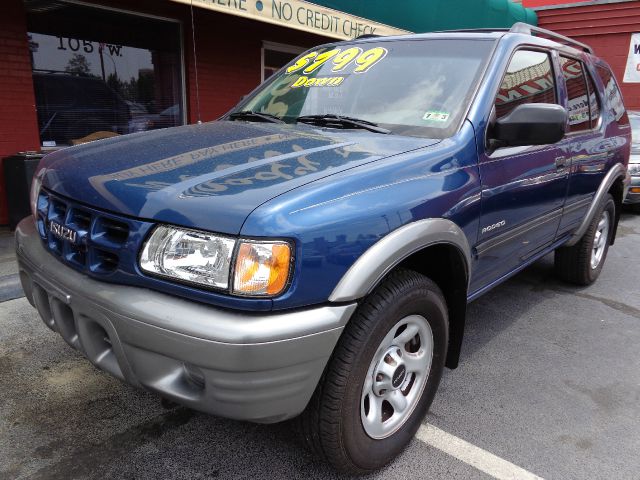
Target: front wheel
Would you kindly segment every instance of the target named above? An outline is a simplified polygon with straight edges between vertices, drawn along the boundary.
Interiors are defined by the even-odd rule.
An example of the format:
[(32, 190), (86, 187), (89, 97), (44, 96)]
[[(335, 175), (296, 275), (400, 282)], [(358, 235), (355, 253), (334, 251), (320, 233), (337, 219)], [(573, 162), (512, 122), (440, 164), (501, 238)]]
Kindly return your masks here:
[(562, 279), (568, 282), (584, 286), (592, 284), (598, 277), (603, 267), (613, 233), (615, 222), (615, 202), (611, 195), (607, 194), (596, 213), (585, 233), (578, 243), (570, 247), (563, 247), (556, 250), (554, 259), (556, 274)]
[(438, 286), (427, 278), (413, 271), (399, 270), (390, 275), (360, 306), (347, 326), (307, 409), (299, 421), (303, 435), (312, 448), (340, 471), (353, 474), (364, 474), (380, 468), (396, 457), (414, 436), (428, 410), (439, 384), (445, 362), (448, 339), (448, 318), (445, 300)]

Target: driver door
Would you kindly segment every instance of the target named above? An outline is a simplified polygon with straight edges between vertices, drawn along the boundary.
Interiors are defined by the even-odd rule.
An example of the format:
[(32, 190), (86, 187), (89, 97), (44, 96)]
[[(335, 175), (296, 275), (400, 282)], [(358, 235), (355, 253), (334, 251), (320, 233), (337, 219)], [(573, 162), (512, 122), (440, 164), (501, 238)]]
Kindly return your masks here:
[[(473, 291), (489, 285), (522, 264), (553, 242), (558, 228), (567, 189), (569, 171), (568, 156), (559, 148), (563, 141), (556, 144), (491, 149), (487, 147), (480, 157), (479, 167), (482, 186), (481, 201), (481, 214), (476, 251), (477, 259), (472, 287)], [(494, 115), (498, 119), (510, 113), (516, 106), (527, 103), (558, 103), (557, 77), (554, 72), (552, 56), (549, 51), (521, 49), (514, 52), (495, 100)]]

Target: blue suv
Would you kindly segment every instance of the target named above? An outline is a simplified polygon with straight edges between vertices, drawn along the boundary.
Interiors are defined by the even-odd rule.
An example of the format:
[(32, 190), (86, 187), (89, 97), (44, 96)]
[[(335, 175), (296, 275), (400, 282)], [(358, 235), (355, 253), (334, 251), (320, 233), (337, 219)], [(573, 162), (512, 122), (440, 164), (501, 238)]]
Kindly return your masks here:
[(343, 472), (367, 473), (391, 461), (413, 437), (434, 398), (444, 367), (455, 368), (459, 361), (467, 304), (553, 250), (559, 277), (584, 286), (596, 280), (614, 241), (621, 207), (629, 184), (630, 126), (618, 86), (609, 67), (584, 44), (518, 23), (510, 31), (450, 32), (364, 39), (321, 45), (295, 59), (218, 121), (129, 135), (56, 151), (42, 160), (32, 185), (33, 216), (22, 220), (15, 237), (23, 290), (46, 324), (99, 368), (123, 380), (190, 407), (231, 418), (271, 424), (292, 418), (313, 450)]

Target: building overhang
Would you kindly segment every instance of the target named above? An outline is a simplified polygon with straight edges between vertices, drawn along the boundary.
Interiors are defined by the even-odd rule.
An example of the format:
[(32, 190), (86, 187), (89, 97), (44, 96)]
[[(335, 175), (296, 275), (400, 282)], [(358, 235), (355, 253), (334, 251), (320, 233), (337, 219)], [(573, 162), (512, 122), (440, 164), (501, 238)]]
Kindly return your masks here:
[(241, 17), (261, 22), (267, 23), (337, 39), (349, 39), (368, 34), (381, 35), (396, 35), (410, 32), (381, 23), (337, 10), (301, 0), (169, 0), (178, 3)]

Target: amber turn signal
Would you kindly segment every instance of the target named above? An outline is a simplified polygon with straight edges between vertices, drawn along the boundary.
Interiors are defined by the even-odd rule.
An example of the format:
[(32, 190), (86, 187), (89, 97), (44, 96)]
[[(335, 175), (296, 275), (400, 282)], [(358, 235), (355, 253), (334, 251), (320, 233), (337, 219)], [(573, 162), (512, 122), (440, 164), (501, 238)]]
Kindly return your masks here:
[(235, 267), (233, 289), (233, 293), (242, 295), (255, 296), (275, 296), (283, 292), (288, 283), (292, 258), (290, 245), (286, 242), (254, 242), (240, 241)]

